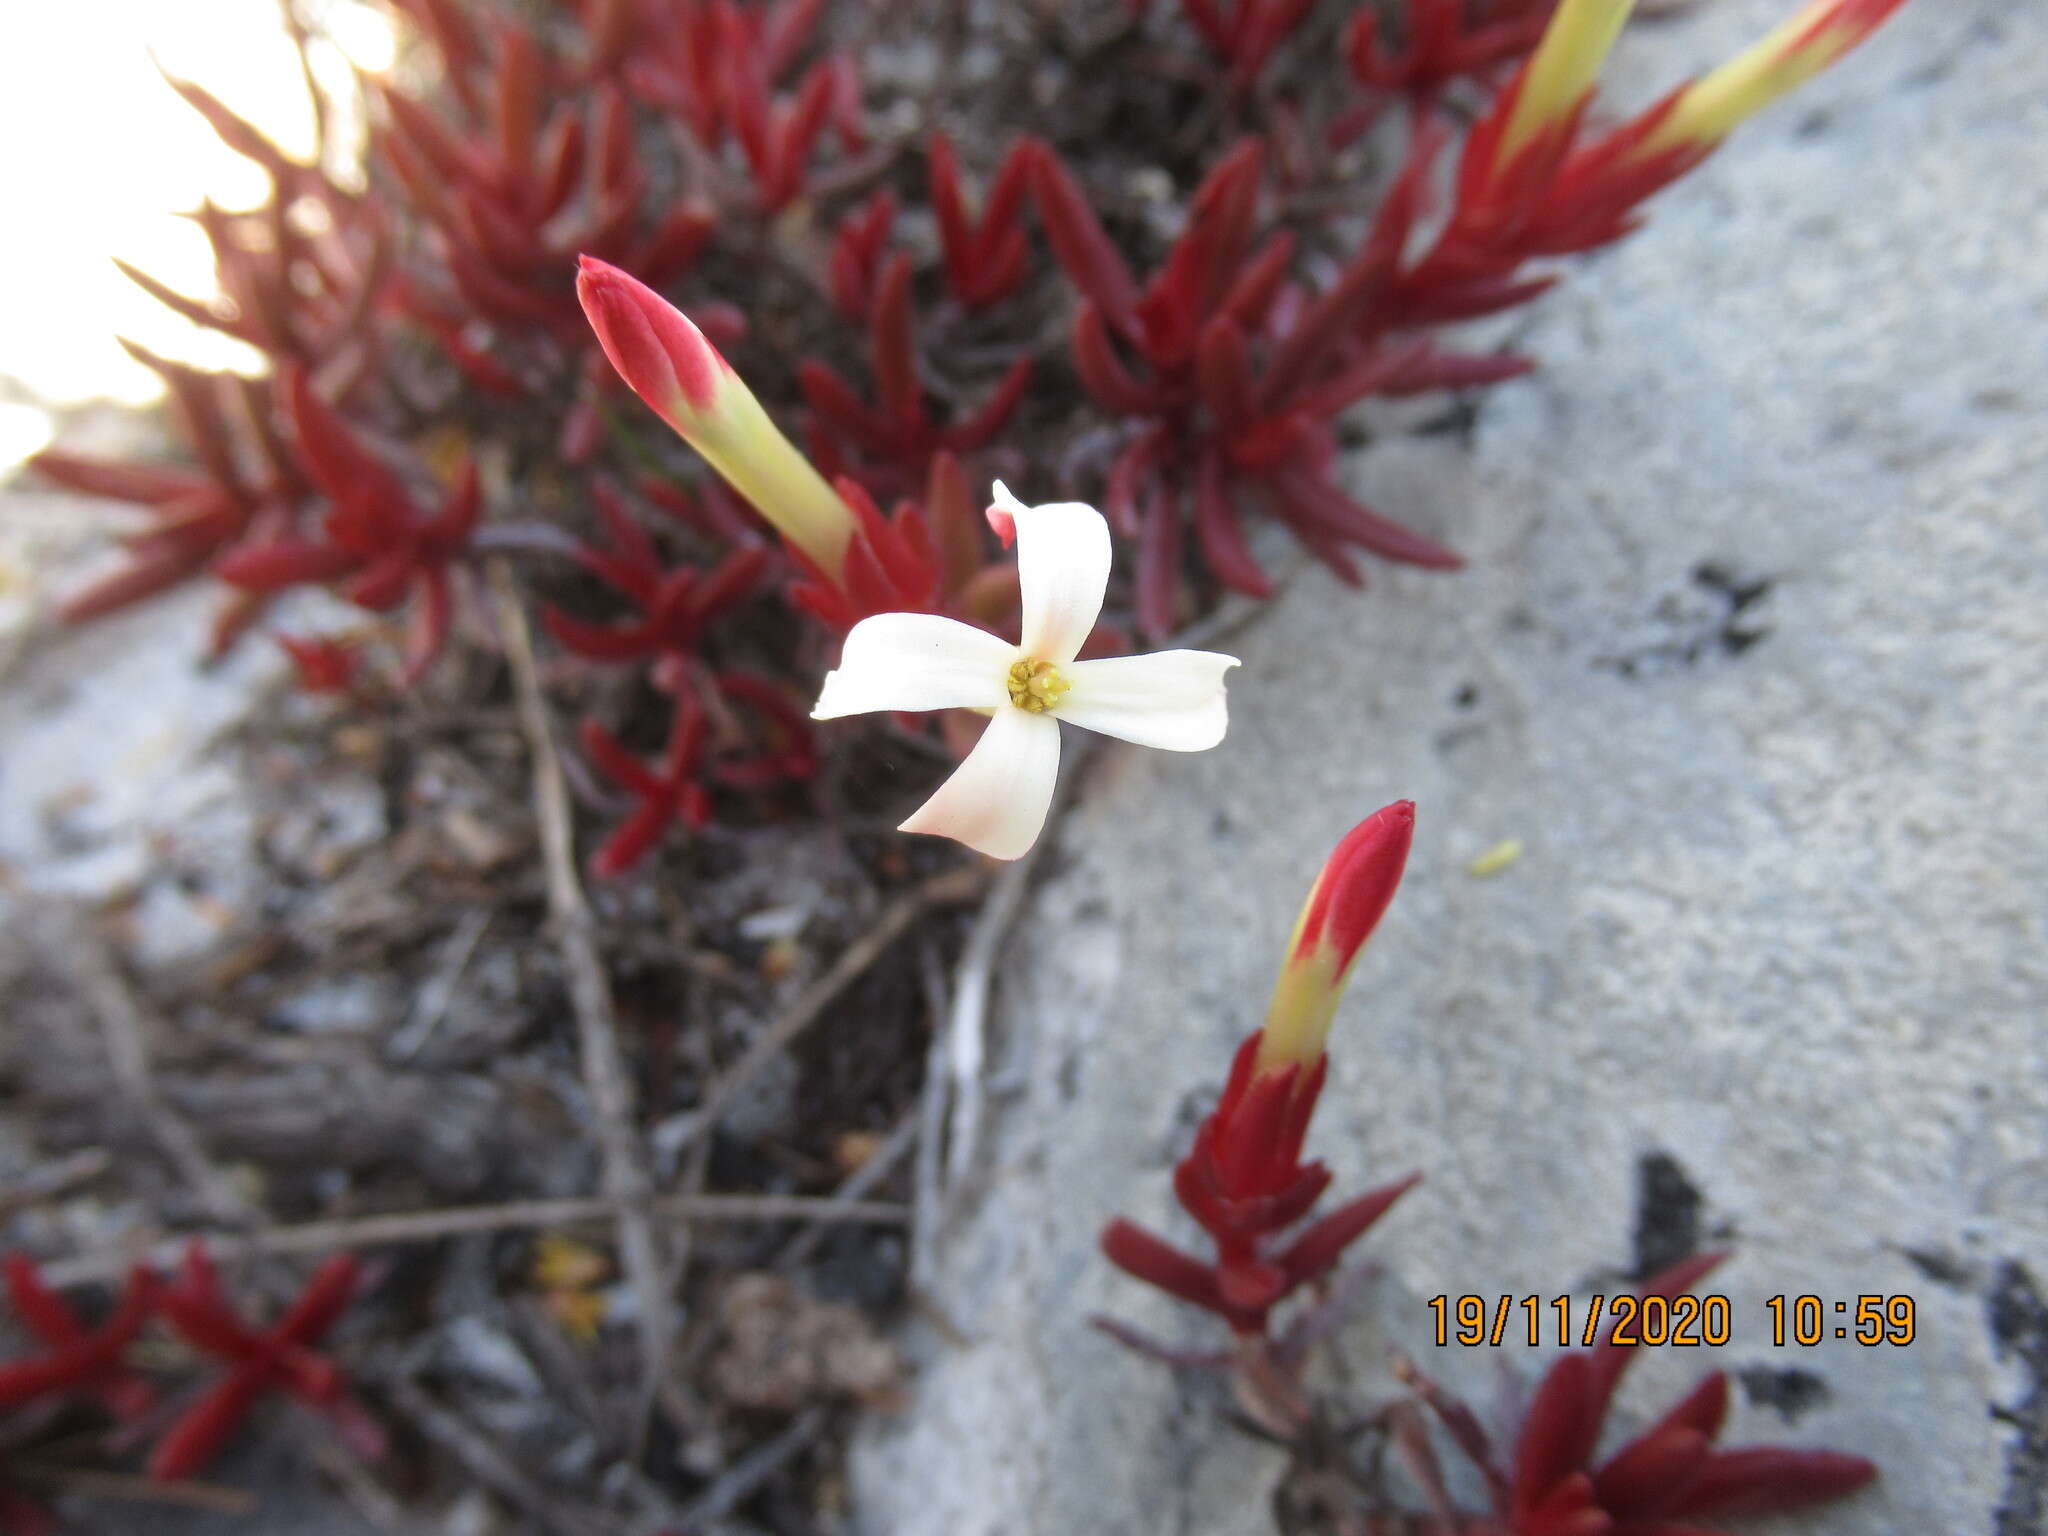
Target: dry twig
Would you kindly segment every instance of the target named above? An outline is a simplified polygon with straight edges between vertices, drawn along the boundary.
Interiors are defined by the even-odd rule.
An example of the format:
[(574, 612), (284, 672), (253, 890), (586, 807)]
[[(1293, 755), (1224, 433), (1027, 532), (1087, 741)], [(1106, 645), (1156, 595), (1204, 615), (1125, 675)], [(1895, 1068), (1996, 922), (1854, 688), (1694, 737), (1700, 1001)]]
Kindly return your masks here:
[[(407, 1212), (267, 1228), (253, 1233), (219, 1232), (196, 1235), (219, 1257), (308, 1254), (438, 1241), (449, 1238), (522, 1230), (569, 1228), (615, 1222), (620, 1212), (615, 1198), (602, 1196), (535, 1200)], [(911, 1211), (901, 1204), (829, 1197), (767, 1194), (704, 1194), (657, 1197), (648, 1208), (655, 1217), (680, 1222), (758, 1222), (791, 1220), (886, 1225), (907, 1225)], [(121, 1277), (139, 1257), (132, 1252), (109, 1252), (53, 1262), (43, 1267), (49, 1282), (61, 1286), (108, 1281)], [(154, 1244), (138, 1256), (163, 1268), (172, 1265), (193, 1237), (177, 1237)]]
[(104, 1147), (89, 1147), (32, 1169), (15, 1184), (0, 1188), (0, 1222), (11, 1217), (16, 1211), (64, 1193), (70, 1189), (98, 1178), (112, 1166), (113, 1157)]
[(682, 1142), (685, 1147), (710, 1132), (736, 1093), (821, 1016), (825, 1009), (887, 951), (917, 919), (933, 908), (965, 903), (981, 892), (987, 879), (979, 865), (960, 865), (933, 876), (896, 900), (869, 930), (842, 952), (829, 968), (805, 989), (789, 1009), (752, 1042), (736, 1063), (709, 1086), (697, 1116)]
[[(899, 1121), (879, 1147), (823, 1201), (825, 1209), (858, 1207), (866, 1195), (882, 1182), (917, 1142), (920, 1126), (920, 1111), (915, 1107)], [(774, 1260), (775, 1267), (788, 1268), (799, 1264), (813, 1252), (827, 1230), (823, 1223), (816, 1223), (797, 1234), (787, 1243)]]
[(950, 1014), (950, 987), (937, 946), (927, 942), (922, 953), (923, 983), (931, 1025), (931, 1038), (926, 1057), (924, 1084), (918, 1108), (919, 1138), (913, 1169), (913, 1212), (908, 1284), (913, 1294), (930, 1292), (936, 1270), (937, 1240), (944, 1185), (943, 1145), (948, 1098), (946, 1070), (947, 1032), (943, 1024)]
[(327, 1476), (365, 1523), (386, 1536), (425, 1536), (426, 1527), (409, 1514), (330, 1425), (301, 1404), (294, 1401), (292, 1429), (300, 1448)]
[(995, 969), (1034, 873), (1095, 753), (1092, 742), (1082, 742), (1069, 755), (1040, 836), (1024, 856), (1002, 869), (976, 918), (957, 968), (946, 1034), (947, 1090), (952, 1096), (945, 1163), (948, 1191), (957, 1190), (969, 1174), (979, 1144), (988, 1005)]
[(429, 1437), (447, 1450), (480, 1481), (523, 1510), (538, 1526), (559, 1536), (625, 1536), (623, 1525), (555, 1500), (502, 1453), (489, 1439), (456, 1412), (437, 1402), (413, 1382), (403, 1379), (392, 1382), (391, 1393), (395, 1405)]
[(415, 1005), (405, 1025), (389, 1040), (385, 1055), (394, 1065), (409, 1065), (430, 1040), (446, 1014), (471, 959), (494, 914), (488, 911), (467, 912), (448, 943), (435, 973), (416, 994)]
[(814, 1405), (802, 1411), (783, 1432), (744, 1455), (713, 1482), (709, 1488), (685, 1509), (682, 1523), (685, 1530), (694, 1530), (727, 1516), (793, 1458), (815, 1441), (827, 1423), (827, 1412), (820, 1406)]
[(658, 1244), (648, 1212), (653, 1188), (635, 1129), (633, 1089), (620, 1045), (609, 981), (596, 940), (595, 925), (577, 876), (569, 799), (534, 656), (530, 629), (509, 569), (500, 558), (489, 566), (499, 623), (516, 686), (521, 723), (532, 755), (535, 812), (540, 828), (550, 913), (567, 972), (584, 1079), (597, 1117), (605, 1190), (617, 1202), (619, 1234), (625, 1271), (635, 1291), (644, 1351), (641, 1421), (667, 1371), (673, 1338), (670, 1270)]
[(155, 1077), (150, 1043), (151, 1025), (121, 973), (102, 935), (86, 914), (75, 913), (64, 949), (70, 958), (77, 981), (99, 1024), (114, 1075), (152, 1138), (216, 1220), (233, 1223), (245, 1222), (258, 1214), (212, 1163), (193, 1130), (162, 1096)]
[(8, 1475), (28, 1484), (86, 1499), (190, 1509), (244, 1519), (258, 1511), (257, 1497), (242, 1489), (215, 1483), (187, 1480), (168, 1482), (148, 1477), (76, 1467), (43, 1464), (28, 1458), (15, 1457), (8, 1461)]

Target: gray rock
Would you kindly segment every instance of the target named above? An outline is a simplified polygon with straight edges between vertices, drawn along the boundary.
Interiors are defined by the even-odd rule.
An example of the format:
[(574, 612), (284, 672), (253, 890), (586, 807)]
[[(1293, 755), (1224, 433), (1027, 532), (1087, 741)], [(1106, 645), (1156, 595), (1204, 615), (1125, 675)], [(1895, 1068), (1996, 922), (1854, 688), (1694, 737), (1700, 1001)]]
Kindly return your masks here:
[[(1461, 576), (1377, 571), (1363, 599), (1310, 571), (1239, 641), (1230, 739), (1206, 756), (1117, 751), (1084, 794), (1000, 982), (998, 1053), (1021, 1087), (994, 1108), (989, 1179), (944, 1246), (934, 1297), (968, 1342), (912, 1329), (921, 1370), (906, 1414), (868, 1425), (853, 1466), (860, 1530), (897, 1536), (1267, 1531), (1278, 1456), (1219, 1427), (1218, 1403), (1089, 1332), (1096, 1309), (1186, 1343), (1217, 1343), (1213, 1328), (1109, 1270), (1093, 1250), (1099, 1225), (1122, 1212), (1184, 1238), (1167, 1175), (1262, 1004), (1298, 903), (1326, 850), (1358, 817), (1399, 796), (1421, 805), (1411, 872), (1338, 1023), (1330, 1086), (1311, 1142), (1348, 1190), (1419, 1167), (1429, 1176), (1365, 1246), (1384, 1269), (1368, 1324), (1482, 1404), (1511, 1350), (1433, 1350), (1426, 1297), (1609, 1291), (1643, 1251), (1675, 1245), (1652, 1210), (1738, 1252), (1711, 1287), (1732, 1299), (1735, 1338), (1728, 1350), (1650, 1353), (1627, 1383), (1620, 1418), (1636, 1426), (1713, 1364), (1751, 1373), (1728, 1438), (1831, 1445), (1877, 1458), (1885, 1482), (1823, 1517), (1835, 1533), (1982, 1531), (2038, 1494), (1990, 1413), (2040, 1390), (1992, 1330), (1991, 1292), (2048, 1272), (2048, 950), (2047, 688), (2048, 322), (2048, 6), (1950, 0), (1909, 8), (1886, 33), (1659, 203), (1643, 236), (1579, 268), (1528, 320), (1542, 374), (1488, 396), (1469, 452), (1442, 438), (1387, 441), (1355, 466), (1360, 496), (1446, 536), (1473, 559)], [(1779, 0), (1722, 0), (1630, 34), (1612, 81), (1633, 102), (1739, 46), (1788, 10)], [(1913, 1295), (1920, 1335), (1908, 1349), (1770, 1347), (1765, 1297)], [(1493, 879), (1471, 877), (1469, 860), (1509, 836), (1527, 853)], [(1384, 1358), (1364, 1333), (1353, 1360)]]

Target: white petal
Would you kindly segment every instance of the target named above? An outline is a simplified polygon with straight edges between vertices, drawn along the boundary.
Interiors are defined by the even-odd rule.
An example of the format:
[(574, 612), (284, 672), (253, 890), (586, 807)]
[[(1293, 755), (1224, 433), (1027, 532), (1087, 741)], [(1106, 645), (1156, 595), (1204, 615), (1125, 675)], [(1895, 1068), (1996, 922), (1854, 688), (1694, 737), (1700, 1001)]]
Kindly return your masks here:
[(1029, 657), (1062, 665), (1071, 660), (1091, 633), (1101, 610), (1111, 561), (1110, 537), (1105, 520), (1094, 508), (1081, 503), (1055, 503), (1026, 508), (998, 482), (996, 486), (997, 510), (1014, 521), (1021, 592), (1022, 622), (1021, 651)]
[(948, 836), (996, 859), (1016, 859), (1029, 850), (1042, 829), (1053, 794), (1060, 753), (1060, 731), (1052, 716), (1006, 706), (996, 711), (977, 745), (927, 802), (900, 825), (899, 830)]
[(1072, 663), (1062, 669), (1072, 688), (1056, 703), (1056, 716), (1082, 727), (1150, 747), (1179, 751), (1199, 751), (1218, 745), (1227, 730), (1224, 673), (1239, 662), (1228, 655), (1194, 650), (1173, 651)]
[(1015, 647), (973, 626), (945, 617), (918, 613), (889, 613), (860, 620), (845, 638), (839, 669), (827, 673), (812, 718), (821, 720), (874, 711), (1009, 707), (1007, 671), (1019, 654)]

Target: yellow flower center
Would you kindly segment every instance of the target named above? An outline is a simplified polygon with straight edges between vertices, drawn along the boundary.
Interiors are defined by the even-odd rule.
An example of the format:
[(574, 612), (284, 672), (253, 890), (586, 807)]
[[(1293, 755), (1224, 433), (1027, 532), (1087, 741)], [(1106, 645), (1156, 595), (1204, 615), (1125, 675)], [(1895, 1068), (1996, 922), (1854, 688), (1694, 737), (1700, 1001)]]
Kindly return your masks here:
[(1024, 659), (1013, 664), (1008, 673), (1008, 692), (1013, 705), (1032, 713), (1042, 713), (1052, 708), (1072, 685), (1051, 662)]

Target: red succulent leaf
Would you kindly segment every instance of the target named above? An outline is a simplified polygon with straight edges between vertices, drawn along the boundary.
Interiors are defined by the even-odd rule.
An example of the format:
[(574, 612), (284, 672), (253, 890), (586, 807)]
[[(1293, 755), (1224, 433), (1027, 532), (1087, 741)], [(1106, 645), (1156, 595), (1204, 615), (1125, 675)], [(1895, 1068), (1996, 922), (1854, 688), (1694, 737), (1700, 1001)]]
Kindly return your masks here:
[(274, 638), (292, 661), (302, 687), (314, 694), (347, 692), (353, 686), (357, 655), (354, 647), (328, 637), (300, 638), (278, 633)]
[(170, 1479), (196, 1475), (219, 1453), (254, 1403), (271, 1390), (283, 1390), (322, 1408), (340, 1400), (344, 1383), (338, 1367), (312, 1350), (338, 1320), (355, 1291), (360, 1269), (353, 1257), (339, 1256), (323, 1265), (279, 1323), (259, 1333), (242, 1323), (227, 1300), (212, 1262), (202, 1244), (195, 1241), (187, 1250), (178, 1280), (160, 1294), (159, 1307), (175, 1329), (197, 1348), (228, 1365), (228, 1373), (172, 1424), (153, 1450), (148, 1465), (153, 1476)]
[(580, 728), (585, 751), (599, 770), (632, 793), (639, 803), (591, 857), (591, 871), (599, 878), (613, 878), (631, 869), (652, 851), (672, 822), (701, 827), (710, 814), (710, 800), (698, 781), (702, 773), (706, 728), (703, 712), (685, 682), (677, 687), (667, 741), (659, 767), (651, 767), (634, 757), (596, 719), (586, 718)]
[(1163, 638), (1179, 627), (1177, 605), (1181, 587), (1183, 521), (1177, 504), (1160, 483), (1152, 482), (1142, 492), (1139, 522), (1139, 550), (1136, 590), (1139, 627), (1149, 638)]
[(35, 1264), (23, 1254), (8, 1255), (4, 1267), (6, 1285), (14, 1311), (45, 1347), (44, 1355), (0, 1364), (0, 1407), (14, 1406), (54, 1392), (85, 1389), (96, 1393), (114, 1415), (125, 1420), (147, 1412), (155, 1401), (152, 1387), (121, 1364), (121, 1356), (155, 1308), (155, 1279), (143, 1266), (134, 1267), (114, 1312), (97, 1328), (89, 1327), (43, 1279)]
[(1056, 258), (1084, 297), (1095, 303), (1114, 327), (1127, 333), (1133, 326), (1138, 292), (1127, 265), (1096, 217), (1086, 195), (1058, 155), (1048, 145), (1028, 140), (1033, 186), (1041, 219)]
[(160, 505), (212, 489), (214, 483), (206, 476), (186, 470), (147, 465), (132, 465), (88, 458), (51, 449), (37, 454), (28, 461), (32, 468), (54, 482), (89, 495), (145, 505)]
[(1686, 1517), (1721, 1517), (1769, 1513), (1838, 1498), (1876, 1479), (1878, 1468), (1864, 1458), (1827, 1451), (1776, 1447), (1754, 1447), (1717, 1452), (1691, 1486), (1675, 1512)]
[(1228, 1316), (1232, 1309), (1223, 1296), (1216, 1271), (1135, 1224), (1120, 1218), (1111, 1221), (1100, 1235), (1100, 1248), (1110, 1261), (1128, 1273), (1197, 1306)]
[(1272, 596), (1273, 584), (1251, 554), (1240, 526), (1238, 510), (1225, 489), (1225, 468), (1220, 454), (1204, 453), (1195, 487), (1195, 530), (1205, 563), (1226, 586), (1259, 600)]
[(252, 1408), (271, 1388), (268, 1373), (258, 1365), (243, 1365), (218, 1380), (196, 1403), (189, 1407), (154, 1446), (147, 1462), (151, 1477), (171, 1482), (197, 1475), (215, 1459)]
[(1000, 167), (979, 224), (970, 217), (962, 191), (958, 159), (948, 138), (934, 131), (927, 148), (929, 197), (938, 227), (949, 286), (971, 310), (993, 304), (1013, 290), (1022, 273), (1027, 247), (1017, 216), (1030, 179), (1034, 151), (1025, 143), (1014, 145)]
[(1156, 410), (1161, 402), (1157, 393), (1140, 384), (1119, 360), (1101, 309), (1091, 301), (1084, 301), (1076, 311), (1071, 348), (1077, 369), (1090, 392), (1109, 410), (1126, 415), (1146, 415)]
[(199, 113), (228, 148), (263, 167), (273, 178), (281, 182), (289, 179), (298, 169), (255, 127), (229, 109), (209, 92), (192, 82), (184, 81), (165, 73), (164, 78), (171, 88)]
[(1519, 1518), (1538, 1509), (1559, 1485), (1581, 1473), (1597, 1442), (1604, 1414), (1604, 1403), (1597, 1386), (1590, 1356), (1581, 1351), (1563, 1355), (1542, 1377), (1528, 1406), (1515, 1450), (1512, 1478), (1512, 1509)]
[(1282, 1251), (1277, 1261), (1294, 1286), (1319, 1278), (1335, 1266), (1345, 1249), (1372, 1227), (1404, 1194), (1422, 1180), (1419, 1171), (1344, 1204), (1311, 1224)]
[(939, 434), (946, 447), (958, 452), (969, 452), (985, 444), (999, 431), (1021, 400), (1033, 374), (1035, 364), (1031, 358), (1025, 356), (1012, 364), (984, 403), (965, 419), (956, 423)]
[[(1726, 1251), (1710, 1251), (1677, 1261), (1646, 1280), (1638, 1290), (1639, 1296), (1660, 1296), (1668, 1302), (1689, 1291), (1726, 1259)], [(1614, 1338), (1622, 1320), (1617, 1317), (1608, 1326), (1591, 1356), (1596, 1392), (1596, 1405), (1602, 1414), (1621, 1377), (1635, 1357), (1635, 1344), (1616, 1343)]]
[(1617, 1519), (1630, 1520), (1660, 1517), (1678, 1510), (1705, 1469), (1712, 1451), (1710, 1436), (1690, 1427), (1674, 1426), (1647, 1433), (1623, 1449), (1593, 1475), (1597, 1502)]
[(348, 574), (361, 564), (361, 556), (337, 545), (303, 538), (271, 538), (251, 541), (235, 547), (214, 563), (212, 573), (230, 584), (253, 592), (274, 592), (297, 584), (333, 582)]
[(884, 251), (898, 210), (896, 195), (886, 188), (876, 193), (859, 211), (843, 220), (836, 230), (828, 257), (828, 281), (835, 305), (849, 319), (866, 319), (873, 303)]

